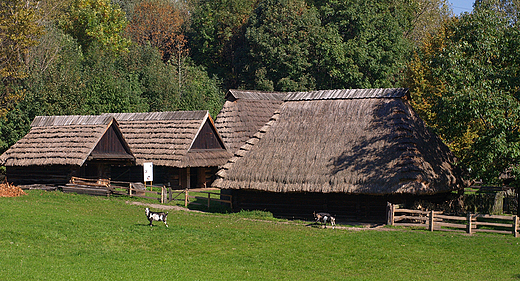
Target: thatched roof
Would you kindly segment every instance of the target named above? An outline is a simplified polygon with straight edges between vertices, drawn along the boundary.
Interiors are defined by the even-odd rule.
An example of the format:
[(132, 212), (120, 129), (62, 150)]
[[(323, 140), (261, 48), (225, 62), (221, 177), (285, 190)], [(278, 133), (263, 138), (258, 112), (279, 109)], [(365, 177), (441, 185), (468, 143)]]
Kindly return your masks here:
[(280, 106), (288, 93), (272, 92), (249, 91), (241, 90), (230, 90), (226, 96), (226, 101), (222, 109), (216, 118), (215, 125), (230, 152), (234, 152), (237, 150), (263, 126)]
[[(107, 131), (116, 121), (110, 116), (38, 116), (33, 120), (29, 133), (21, 139), (0, 156), (0, 164), (7, 166), (57, 165), (74, 165), (81, 166), (88, 158), (96, 147), (98, 143)], [(133, 158), (133, 155), (125, 153), (117, 156), (124, 159)], [(118, 130), (116, 123), (115, 130)]]
[(246, 189), (276, 192), (307, 192), (369, 194), (377, 195), (403, 193), (416, 194), (431, 194), (458, 189), (462, 182), (453, 165), (453, 158), (449, 150), (438, 137), (431, 133), (406, 101), (407, 89), (375, 89), (373, 90), (355, 90), (321, 91), (302, 93), (291, 93), (279, 110), (272, 117), (229, 161), (217, 174), (219, 178), (212, 185), (224, 189)]
[[(154, 165), (174, 167), (206, 167), (223, 165), (233, 155), (226, 150), (220, 137), (214, 128), (214, 125), (208, 111), (179, 111), (173, 112), (131, 113), (110, 113), (103, 116), (113, 116), (119, 123), (122, 132), (136, 158), (136, 164), (141, 165), (146, 162), (153, 162)], [(213, 149), (191, 149), (202, 129), (205, 125), (213, 129), (214, 133), (211, 137), (223, 144)]]

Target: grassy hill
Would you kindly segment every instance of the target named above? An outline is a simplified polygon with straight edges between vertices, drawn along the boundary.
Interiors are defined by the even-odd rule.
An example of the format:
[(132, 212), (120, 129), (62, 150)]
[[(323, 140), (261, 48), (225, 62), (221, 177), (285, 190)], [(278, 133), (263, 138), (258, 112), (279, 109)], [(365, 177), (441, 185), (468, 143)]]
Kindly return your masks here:
[(182, 211), (169, 211), (168, 228), (156, 221), (154, 227), (148, 226), (143, 207), (126, 203), (127, 198), (103, 198), (53, 192), (29, 191), (28, 195), (14, 198), (0, 198), (0, 280), (280, 280), (520, 280), (520, 240), (510, 235), (479, 234), (471, 236), (459, 233), (395, 229), (387, 231), (366, 230), (360, 231), (311, 227), (304, 222), (293, 222), (275, 219), (262, 212), (244, 212), (236, 214), (205, 213)]

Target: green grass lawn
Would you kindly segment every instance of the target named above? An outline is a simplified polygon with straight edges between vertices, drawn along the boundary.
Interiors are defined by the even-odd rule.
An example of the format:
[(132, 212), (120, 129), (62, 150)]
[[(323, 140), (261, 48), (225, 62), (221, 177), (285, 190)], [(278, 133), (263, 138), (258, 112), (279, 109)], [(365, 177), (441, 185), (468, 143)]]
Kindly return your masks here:
[(0, 280), (280, 280), (520, 280), (520, 239), (511, 235), (479, 234), (468, 236), (462, 233), (442, 232), (431, 233), (423, 230), (355, 231), (351, 230), (309, 227), (304, 222), (291, 222), (270, 218), (261, 212), (245, 212), (233, 214), (169, 211), (168, 222), (170, 227), (166, 228), (163, 223), (156, 222), (154, 227), (149, 226), (144, 214), (144, 207), (124, 203), (129, 198), (121, 197), (106, 198), (52, 192), (30, 191), (27, 196), (12, 198), (0, 198)]

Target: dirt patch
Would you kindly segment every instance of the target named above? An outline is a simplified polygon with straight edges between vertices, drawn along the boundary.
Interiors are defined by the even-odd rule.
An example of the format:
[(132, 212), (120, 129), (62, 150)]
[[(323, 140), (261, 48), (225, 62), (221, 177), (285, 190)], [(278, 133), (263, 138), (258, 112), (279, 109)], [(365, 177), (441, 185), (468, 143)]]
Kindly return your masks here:
[(138, 202), (126, 201), (127, 204), (143, 206), (155, 209), (166, 210), (174, 210), (183, 211), (198, 212), (203, 213), (202, 211), (194, 210), (190, 210), (190, 209), (178, 206), (171, 206), (158, 204), (154, 204), (144, 203)]
[(5, 182), (0, 184), (0, 197), (15, 197), (25, 195), (27, 195), (21, 188), (11, 184)]

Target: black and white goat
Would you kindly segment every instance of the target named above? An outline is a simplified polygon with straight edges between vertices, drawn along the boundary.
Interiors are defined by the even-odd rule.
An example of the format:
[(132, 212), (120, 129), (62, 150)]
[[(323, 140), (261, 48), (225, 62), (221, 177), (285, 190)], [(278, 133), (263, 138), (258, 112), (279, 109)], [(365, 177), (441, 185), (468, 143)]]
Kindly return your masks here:
[(148, 209), (150, 208), (146, 208), (145, 211), (146, 216), (150, 223), (150, 226), (153, 226), (152, 222), (155, 221), (163, 221), (166, 226), (167, 227), (168, 227), (167, 220), (166, 222), (168, 213), (160, 212), (153, 212)]
[(331, 223), (333, 229), (334, 229), (336, 224), (335, 219), (335, 217), (334, 217), (328, 213), (321, 212), (319, 213), (314, 212), (313, 214), (315, 219), (317, 223), (323, 223), (325, 228), (326, 228), (327, 223)]

